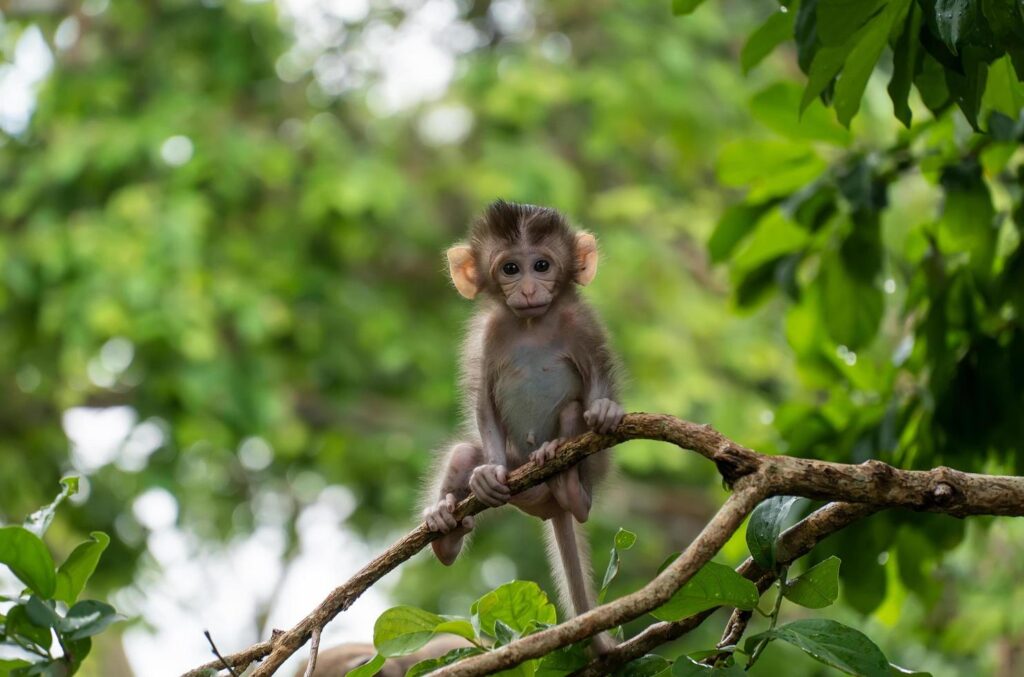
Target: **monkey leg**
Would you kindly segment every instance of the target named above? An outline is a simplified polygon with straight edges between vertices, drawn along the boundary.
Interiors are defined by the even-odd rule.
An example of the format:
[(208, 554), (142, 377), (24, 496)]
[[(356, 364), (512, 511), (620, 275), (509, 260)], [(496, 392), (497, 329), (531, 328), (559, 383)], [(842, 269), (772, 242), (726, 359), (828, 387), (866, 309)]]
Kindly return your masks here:
[(456, 504), (470, 494), (469, 480), (474, 468), (484, 462), (481, 448), (473, 444), (463, 442), (454, 445), (449, 452), (442, 474), (438, 500), (423, 511), (423, 519), (431, 531), (442, 532), (442, 536), (431, 543), (432, 549), (439, 560), (446, 566), (453, 563), (462, 549), (464, 538), (475, 526), (474, 519), (471, 515), (463, 519), (461, 524), (457, 522), (453, 514)]
[[(586, 461), (571, 467), (549, 479), (547, 483), (560, 508), (568, 512), (579, 522), (584, 522), (588, 519), (592, 501), (590, 473), (581, 472), (581, 467)], [(559, 414), (559, 437), (546, 442), (531, 455), (530, 459), (542, 464), (553, 457), (558, 447), (568, 438), (581, 434), (587, 430), (586, 424), (583, 418), (583, 405), (578, 401), (572, 401), (564, 407)]]

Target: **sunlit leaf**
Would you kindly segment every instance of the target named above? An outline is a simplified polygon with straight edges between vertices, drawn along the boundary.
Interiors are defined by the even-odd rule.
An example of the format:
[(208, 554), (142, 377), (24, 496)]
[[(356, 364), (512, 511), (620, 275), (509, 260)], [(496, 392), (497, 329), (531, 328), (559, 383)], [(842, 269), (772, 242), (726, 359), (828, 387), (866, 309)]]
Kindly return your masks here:
[(43, 542), (34, 534), (19, 525), (0, 528), (0, 564), (6, 565), (22, 582), (39, 595), (45, 598), (52, 598), (56, 584), (56, 577), (53, 559)]
[(771, 631), (748, 637), (744, 648), (749, 654), (761, 640), (766, 638), (781, 640), (796, 646), (818, 661), (852, 675), (867, 677), (887, 677), (890, 673), (889, 664), (881, 650), (866, 636), (858, 630), (829, 619), (804, 619), (778, 627)]
[(674, 593), (671, 599), (665, 604), (651, 612), (654, 617), (664, 621), (675, 621), (717, 606), (727, 606), (750, 610), (756, 605), (759, 598), (755, 585), (750, 581), (742, 577), (731, 568), (716, 562), (707, 562), (690, 580)]
[(513, 581), (498, 587), (473, 603), (472, 612), (479, 620), (479, 627), (490, 636), (495, 637), (495, 623), (500, 620), (519, 634), (527, 633), (533, 623), (556, 623), (556, 608), (537, 584), (529, 581)]
[(839, 593), (839, 579), (840, 559), (834, 556), (830, 557), (812, 567), (796, 578), (788, 582), (783, 590), (785, 598), (804, 607), (813, 609), (824, 608), (835, 602)]
[(90, 534), (90, 540), (83, 543), (76, 547), (57, 571), (54, 598), (70, 605), (74, 603), (97, 567), (100, 558), (110, 541), (109, 536), (102, 532), (95, 531)]

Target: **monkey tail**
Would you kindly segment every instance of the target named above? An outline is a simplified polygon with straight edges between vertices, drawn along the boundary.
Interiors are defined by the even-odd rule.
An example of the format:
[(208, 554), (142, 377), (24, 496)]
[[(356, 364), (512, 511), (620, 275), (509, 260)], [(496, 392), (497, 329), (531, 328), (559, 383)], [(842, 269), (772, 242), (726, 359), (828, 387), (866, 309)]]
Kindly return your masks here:
[(560, 599), (563, 608), (574, 615), (582, 614), (594, 606), (595, 597), (591, 581), (592, 577), (589, 543), (568, 511), (558, 513), (547, 522), (548, 554), (553, 574), (559, 589)]
[[(589, 543), (582, 528), (568, 511), (558, 512), (549, 522), (546, 530), (548, 546), (547, 551), (553, 575), (559, 589), (561, 606), (571, 615), (580, 615), (594, 607), (596, 598), (592, 583), (591, 561)], [(592, 646), (599, 655), (605, 653), (615, 646), (615, 642), (608, 633), (602, 632), (592, 638)]]

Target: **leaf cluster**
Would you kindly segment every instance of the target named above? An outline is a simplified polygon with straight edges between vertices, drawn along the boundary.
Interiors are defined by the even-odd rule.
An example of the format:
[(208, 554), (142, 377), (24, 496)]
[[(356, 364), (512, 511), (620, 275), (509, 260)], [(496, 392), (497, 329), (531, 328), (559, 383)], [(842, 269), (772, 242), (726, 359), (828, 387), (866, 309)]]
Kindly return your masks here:
[(15, 677), (38, 675), (57, 677), (76, 673), (91, 650), (92, 638), (120, 619), (114, 608), (104, 602), (78, 599), (110, 541), (105, 532), (93, 532), (88, 540), (78, 545), (58, 568), (42, 539), (61, 502), (78, 492), (78, 477), (69, 477), (62, 480), (63, 489), (52, 502), (29, 516), (21, 526), (0, 527), (0, 565), (6, 566), (26, 588), (17, 596), (0, 600), (8, 603), (0, 615), (0, 647), (13, 650), (28, 657), (0, 659), (0, 675)]

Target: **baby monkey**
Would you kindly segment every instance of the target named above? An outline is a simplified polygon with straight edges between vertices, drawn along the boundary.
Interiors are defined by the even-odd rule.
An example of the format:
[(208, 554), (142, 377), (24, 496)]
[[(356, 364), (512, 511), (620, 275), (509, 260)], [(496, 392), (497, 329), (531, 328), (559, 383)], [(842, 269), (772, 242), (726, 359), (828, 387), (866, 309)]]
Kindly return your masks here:
[[(603, 326), (575, 288), (589, 284), (597, 272), (598, 252), (594, 235), (573, 230), (558, 210), (498, 200), (472, 225), (469, 244), (457, 244), (446, 251), (451, 277), (458, 292), (468, 300), (480, 296), (483, 300), (471, 324), (462, 355), (462, 382), (468, 419), (466, 439), (449, 448), (433, 486), (432, 502), (422, 513), (428, 528), (444, 534), (431, 544), (441, 563), (452, 564), (474, 524), (472, 516), (458, 524), (453, 515), (454, 506), (471, 492), (483, 503), (493, 507), (510, 502), (524, 512), (550, 522), (557, 556), (549, 548), (565, 604), (579, 615), (594, 606), (588, 549), (582, 533), (578, 539), (574, 522), (586, 522), (592, 505), (594, 486), (608, 470), (607, 453), (597, 453), (539, 485), (512, 496), (507, 485), (508, 472), (531, 460), (541, 464), (552, 458), (560, 443), (589, 429), (605, 434), (617, 428), (624, 414), (615, 388), (616, 360), (609, 347)], [(598, 650), (607, 648), (607, 636), (596, 641)]]

